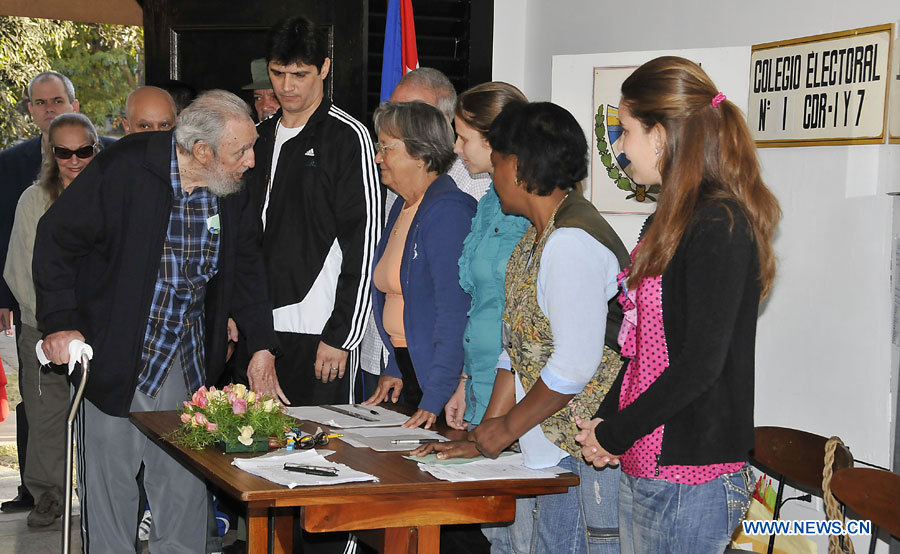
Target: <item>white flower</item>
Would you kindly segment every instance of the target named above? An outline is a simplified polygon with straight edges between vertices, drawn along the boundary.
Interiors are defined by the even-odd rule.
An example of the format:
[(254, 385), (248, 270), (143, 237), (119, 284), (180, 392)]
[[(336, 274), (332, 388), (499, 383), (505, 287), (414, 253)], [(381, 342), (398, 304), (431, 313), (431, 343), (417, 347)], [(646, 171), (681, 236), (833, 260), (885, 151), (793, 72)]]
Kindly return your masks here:
[(248, 405), (252, 404), (256, 401), (257, 397), (257, 396), (256, 392), (252, 391), (248, 391), (247, 394), (246, 398)]
[(238, 437), (238, 441), (247, 446), (251, 445), (253, 441), (252, 437), (255, 429), (248, 425), (240, 428), (240, 436)]
[(208, 392), (208, 397), (211, 401), (218, 402), (222, 402), (227, 400), (227, 396), (225, 392), (221, 390), (216, 390)]
[(275, 403), (273, 399), (268, 399), (264, 402), (263, 407), (264, 411), (268, 413), (268, 412), (272, 412), (275, 407)]
[(246, 397), (247, 391), (247, 387), (243, 384), (234, 384), (233, 391), (237, 397), (242, 399)]

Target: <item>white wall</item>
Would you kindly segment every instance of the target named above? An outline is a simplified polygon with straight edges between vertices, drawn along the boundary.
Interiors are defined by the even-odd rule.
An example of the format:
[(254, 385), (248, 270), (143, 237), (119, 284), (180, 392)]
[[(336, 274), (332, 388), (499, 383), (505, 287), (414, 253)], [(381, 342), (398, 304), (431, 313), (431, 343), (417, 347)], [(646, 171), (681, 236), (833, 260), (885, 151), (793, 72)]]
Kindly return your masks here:
[[(756, 423), (802, 428), (824, 435), (840, 435), (858, 458), (884, 466), (890, 466), (896, 405), (898, 350), (891, 343), (892, 294), (891, 277), (893, 236), (900, 236), (900, 205), (886, 191), (900, 189), (900, 146), (894, 145), (762, 149), (759, 154), (766, 181), (779, 198), (784, 215), (775, 244), (779, 262), (777, 282), (759, 320), (757, 358)], [(550, 100), (552, 55), (741, 46), (900, 21), (900, 3), (896, 0), (870, 0), (850, 4), (835, 0), (762, 0), (755, 2), (692, 0), (646, 0), (627, 4), (586, 0), (495, 0), (494, 78), (516, 84), (533, 100)], [(618, 216), (610, 220), (628, 244), (634, 244), (640, 216)]]

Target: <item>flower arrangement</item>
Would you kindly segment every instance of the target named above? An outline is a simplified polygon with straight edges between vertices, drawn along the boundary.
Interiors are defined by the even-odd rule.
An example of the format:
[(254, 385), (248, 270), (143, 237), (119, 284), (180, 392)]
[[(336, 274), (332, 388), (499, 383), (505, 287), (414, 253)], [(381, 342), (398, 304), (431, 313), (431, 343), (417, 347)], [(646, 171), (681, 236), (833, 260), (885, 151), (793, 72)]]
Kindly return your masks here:
[(192, 449), (200, 449), (216, 443), (232, 443), (236, 441), (246, 446), (252, 446), (255, 441), (274, 437), (279, 443), (284, 444), (284, 433), (289, 430), (296, 420), (286, 414), (284, 406), (270, 395), (255, 393), (242, 384), (230, 384), (221, 389), (201, 387), (192, 396), (191, 401), (185, 401), (180, 416), (182, 424), (173, 434), (176, 442)]

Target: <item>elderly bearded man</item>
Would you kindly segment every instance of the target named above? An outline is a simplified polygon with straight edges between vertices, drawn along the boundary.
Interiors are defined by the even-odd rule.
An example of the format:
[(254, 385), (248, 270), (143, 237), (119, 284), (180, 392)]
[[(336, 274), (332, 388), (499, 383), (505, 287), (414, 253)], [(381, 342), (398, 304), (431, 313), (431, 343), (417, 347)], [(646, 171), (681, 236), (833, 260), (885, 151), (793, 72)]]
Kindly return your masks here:
[(251, 386), (258, 391), (281, 393), (274, 385), (274, 357), (269, 350), (277, 348), (269, 302), (258, 283), (266, 281), (259, 244), (259, 220), (250, 208), (240, 180), (244, 171), (253, 166), (256, 131), (245, 102), (226, 91), (209, 91), (182, 112), (175, 132), (133, 133), (97, 157), (40, 220), (35, 244), (34, 271), (39, 319), (46, 334), (43, 350), (53, 363), (68, 363), (68, 344), (77, 338), (92, 344), (95, 354), (80, 421), (78, 471), (84, 545), (89, 552), (132, 552), (137, 529), (138, 491), (135, 477), (144, 463), (144, 483), (150, 504), (157, 508), (150, 534), (150, 552), (203, 552), (206, 540), (207, 500), (205, 484), (132, 427), (126, 416), (132, 411), (176, 409), (199, 386), (216, 381), (224, 363), (226, 320), (230, 313), (245, 330), (253, 356), (248, 370)]

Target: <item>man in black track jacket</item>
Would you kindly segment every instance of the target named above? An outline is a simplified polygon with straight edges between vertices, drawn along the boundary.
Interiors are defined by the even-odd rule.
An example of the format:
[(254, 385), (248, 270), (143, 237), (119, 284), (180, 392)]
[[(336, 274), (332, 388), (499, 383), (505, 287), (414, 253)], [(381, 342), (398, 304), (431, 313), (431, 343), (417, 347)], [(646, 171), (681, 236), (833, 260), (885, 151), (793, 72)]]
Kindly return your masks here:
[(264, 226), (263, 247), (275, 325), (282, 351), (275, 363), (280, 387), (294, 406), (350, 402), (357, 352), (371, 305), (371, 259), (381, 231), (381, 196), (371, 138), (365, 126), (324, 98), (324, 82), (330, 69), (330, 58), (311, 21), (301, 17), (280, 22), (269, 32), (267, 62), (269, 76), (282, 108), (276, 115), (258, 125), (259, 139), (255, 147), (257, 166), (249, 175), (248, 187)]

